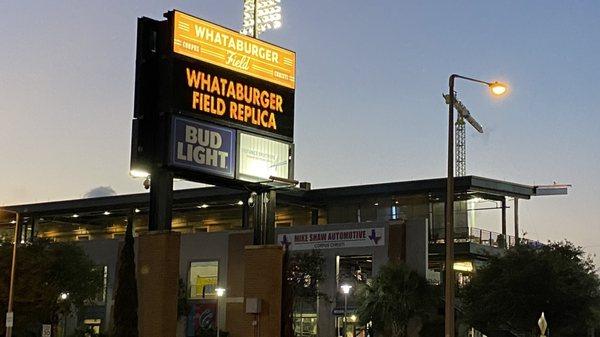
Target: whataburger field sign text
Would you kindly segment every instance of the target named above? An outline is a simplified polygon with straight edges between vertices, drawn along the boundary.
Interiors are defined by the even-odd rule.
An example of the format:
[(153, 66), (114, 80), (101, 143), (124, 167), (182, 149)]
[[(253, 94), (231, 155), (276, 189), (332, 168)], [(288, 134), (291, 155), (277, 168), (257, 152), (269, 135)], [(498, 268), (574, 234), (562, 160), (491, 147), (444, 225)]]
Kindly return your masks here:
[(173, 52), (183, 55), (277, 84), (288, 88), (295, 89), (295, 69), (296, 57), (294, 52), (254, 39), (222, 27), (175, 10), (174, 14), (173, 41)]

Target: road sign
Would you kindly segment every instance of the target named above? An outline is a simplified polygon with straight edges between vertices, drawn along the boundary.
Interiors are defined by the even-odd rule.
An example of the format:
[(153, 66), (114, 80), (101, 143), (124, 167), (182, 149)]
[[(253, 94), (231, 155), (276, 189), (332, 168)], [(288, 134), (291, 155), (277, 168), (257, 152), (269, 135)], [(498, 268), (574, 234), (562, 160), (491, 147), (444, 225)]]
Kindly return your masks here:
[(51, 330), (52, 326), (49, 324), (43, 324), (42, 327), (42, 337), (51, 337)]
[(14, 319), (14, 313), (12, 312), (7, 312), (6, 315), (6, 327), (13, 327)]

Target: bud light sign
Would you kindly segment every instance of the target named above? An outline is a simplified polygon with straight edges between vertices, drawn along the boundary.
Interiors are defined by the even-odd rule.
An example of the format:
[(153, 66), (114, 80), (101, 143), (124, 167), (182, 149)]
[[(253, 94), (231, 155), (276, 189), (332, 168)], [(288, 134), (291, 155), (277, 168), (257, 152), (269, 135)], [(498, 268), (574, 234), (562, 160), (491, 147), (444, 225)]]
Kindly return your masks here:
[(234, 178), (235, 163), (236, 132), (232, 129), (201, 122), (186, 118), (174, 116), (172, 122), (172, 128), (170, 146), (170, 165), (174, 167), (196, 171), (230, 178)]

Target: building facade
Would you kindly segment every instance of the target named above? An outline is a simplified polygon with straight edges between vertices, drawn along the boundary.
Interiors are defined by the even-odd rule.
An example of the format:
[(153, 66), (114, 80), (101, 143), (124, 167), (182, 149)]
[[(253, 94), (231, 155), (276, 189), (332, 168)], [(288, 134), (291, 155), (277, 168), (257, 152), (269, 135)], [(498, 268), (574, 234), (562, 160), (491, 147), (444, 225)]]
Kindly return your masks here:
[[(348, 283), (356, 286), (373, 278), (381, 266), (391, 260), (404, 262), (433, 282), (439, 282), (443, 267), (444, 207), (445, 179), (425, 180), (319, 189), (302, 188), (276, 191), (276, 243), (285, 247), (292, 253), (318, 251), (324, 260), (325, 281), (318, 288), (329, 300), (315, 300), (295, 309), (295, 330), (305, 336), (334, 336), (339, 333), (344, 314), (352, 336), (364, 336), (364, 327), (359, 326), (355, 314), (356, 304), (351, 292), (345, 309), (340, 284)], [(172, 230), (181, 233), (179, 272), (189, 309), (180, 315), (179, 336), (193, 336), (205, 326), (218, 324), (226, 331), (238, 320), (228, 308), (244, 302), (243, 275), (243, 248), (252, 244), (252, 221), (247, 192), (222, 188), (212, 187), (174, 191)], [(68, 326), (73, 328), (85, 324), (99, 331), (107, 331), (110, 327), (115, 288), (118, 255), (127, 222), (133, 221), (135, 237), (147, 233), (148, 213), (148, 193), (12, 206), (4, 209), (21, 213), (22, 222), (18, 236), (23, 242), (37, 237), (57, 241), (77, 241), (94, 261), (105, 269), (102, 300), (70, 318)], [(455, 225), (456, 256), (455, 271), (458, 285), (466, 283), (474, 271), (492, 255), (498, 254), (518, 240), (518, 222), (513, 223), (516, 235), (509, 235), (507, 220), (508, 204), (518, 205), (518, 201), (537, 195), (536, 187), (472, 176), (456, 178)], [(0, 240), (9, 241), (15, 231), (11, 213), (0, 211)], [(226, 288), (226, 296), (218, 299), (214, 290), (217, 286)], [(478, 228), (483, 223), (486, 229)]]

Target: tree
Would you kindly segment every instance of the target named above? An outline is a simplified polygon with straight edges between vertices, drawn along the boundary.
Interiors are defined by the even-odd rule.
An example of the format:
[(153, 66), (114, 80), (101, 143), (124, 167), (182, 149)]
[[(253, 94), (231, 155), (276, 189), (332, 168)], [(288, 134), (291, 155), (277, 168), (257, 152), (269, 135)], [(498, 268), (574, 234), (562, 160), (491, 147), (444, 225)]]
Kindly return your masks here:
[(427, 280), (415, 272), (409, 269), (406, 265), (390, 262), (382, 268), (371, 284), (364, 284), (358, 290), (357, 297), (359, 305), (357, 312), (361, 324), (366, 326), (370, 322), (374, 330), (386, 336), (397, 337), (406, 336), (408, 324), (411, 319), (419, 318), (423, 319), (427, 317), (434, 308), (434, 293)]
[(600, 281), (590, 258), (585, 256), (583, 250), (569, 242), (558, 242), (539, 247), (520, 245), (510, 249), (504, 256), (492, 258), (486, 266), (477, 271), (470, 284), (465, 288), (463, 297), (467, 322), (488, 335), (493, 335), (503, 330), (508, 330), (528, 336), (537, 330), (537, 321), (541, 313), (544, 312), (553, 336), (586, 336), (589, 328), (597, 327), (600, 319)]
[[(56, 327), (61, 317), (69, 314), (72, 310), (81, 311), (86, 303), (93, 302), (103, 288), (103, 282), (101, 270), (97, 268), (81, 247), (73, 243), (53, 243), (47, 240), (38, 239), (33, 242), (21, 245), (17, 249), (17, 255), (13, 309), (15, 314), (14, 335), (21, 336), (37, 335), (43, 323), (49, 323)], [(0, 250), (0, 289), (8, 290), (12, 249), (12, 245), (1, 245)], [(1, 291), (0, 296), (0, 312), (6, 312), (8, 291)], [(4, 326), (4, 315), (0, 315), (0, 325)], [(60, 294), (68, 294), (67, 298), (62, 299)]]
[(136, 337), (139, 335), (138, 326), (138, 303), (135, 259), (132, 216), (128, 220), (125, 239), (125, 242), (120, 252), (119, 259), (119, 266), (117, 278), (117, 288), (115, 297), (114, 316), (114, 337)]
[(285, 262), (284, 266), (285, 270), (284, 311), (284, 334), (286, 337), (293, 336), (293, 312), (300, 312), (301, 320), (306, 306), (313, 305), (318, 298), (328, 300), (328, 296), (318, 290), (318, 284), (324, 280), (326, 276), (323, 266), (325, 260), (321, 253), (317, 251), (297, 253), (292, 255), (286, 251)]

